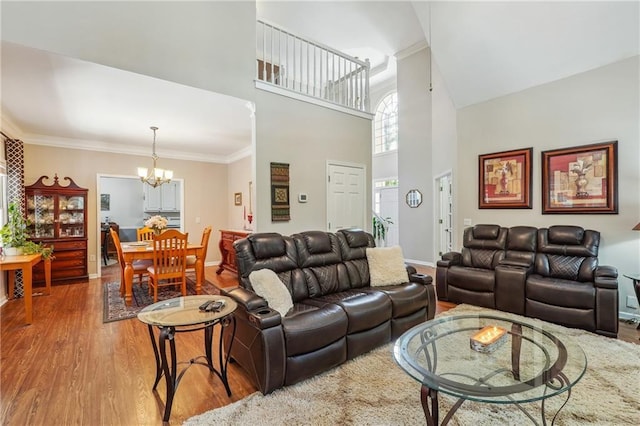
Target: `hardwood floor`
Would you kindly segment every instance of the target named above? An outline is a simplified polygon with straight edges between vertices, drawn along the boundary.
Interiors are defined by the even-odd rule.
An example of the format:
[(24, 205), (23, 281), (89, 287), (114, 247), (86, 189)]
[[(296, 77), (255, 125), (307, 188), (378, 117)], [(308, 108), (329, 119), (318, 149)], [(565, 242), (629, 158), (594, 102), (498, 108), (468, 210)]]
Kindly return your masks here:
[[(103, 279), (92, 279), (90, 283), (54, 286), (51, 295), (34, 297), (34, 323), (30, 326), (24, 325), (24, 304), (22, 300), (11, 300), (1, 308), (0, 361), (0, 425), (153, 425), (162, 423), (165, 394), (164, 380), (158, 386), (158, 394), (150, 391), (155, 375), (155, 363), (146, 326), (135, 319), (103, 323), (103, 284), (120, 278), (117, 264), (103, 269)], [(170, 424), (180, 424), (188, 418), (216, 407), (223, 406), (243, 398), (256, 391), (244, 372), (236, 364), (230, 364), (229, 380), (233, 395), (228, 398), (220, 379), (209, 374), (207, 369), (198, 365), (192, 366), (182, 379), (174, 400)], [(201, 332), (177, 334), (176, 341), (179, 360), (188, 360), (203, 353), (203, 341)], [(216, 267), (206, 267), (206, 279), (220, 287), (235, 286), (235, 276), (225, 271), (219, 276), (215, 274)], [(639, 334), (634, 325), (621, 323), (620, 339), (638, 343)], [(446, 311), (456, 305), (439, 301), (436, 312)], [(433, 274), (432, 268), (419, 268), (420, 272)]]

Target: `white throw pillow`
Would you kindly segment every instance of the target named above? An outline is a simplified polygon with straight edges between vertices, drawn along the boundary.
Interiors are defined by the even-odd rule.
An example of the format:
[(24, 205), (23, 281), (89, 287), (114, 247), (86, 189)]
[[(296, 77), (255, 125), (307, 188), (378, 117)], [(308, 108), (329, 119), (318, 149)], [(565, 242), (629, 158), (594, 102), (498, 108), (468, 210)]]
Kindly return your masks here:
[(249, 279), (256, 294), (264, 298), (272, 309), (277, 310), (283, 317), (293, 306), (292, 298), (287, 288), (278, 277), (275, 272), (269, 269), (261, 269), (250, 273)]
[(366, 248), (366, 254), (369, 267), (370, 281), (370, 286), (378, 286), (395, 285), (405, 283), (409, 281), (409, 279), (404, 260), (401, 248), (398, 246), (391, 246), (393, 247)]

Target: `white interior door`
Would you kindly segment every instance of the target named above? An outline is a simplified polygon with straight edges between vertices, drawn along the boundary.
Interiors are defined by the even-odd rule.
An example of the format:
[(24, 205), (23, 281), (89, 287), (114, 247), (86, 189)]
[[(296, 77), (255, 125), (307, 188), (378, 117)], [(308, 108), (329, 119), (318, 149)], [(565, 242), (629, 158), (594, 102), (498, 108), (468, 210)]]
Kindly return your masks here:
[(335, 164), (329, 163), (327, 171), (328, 190), (327, 197), (327, 217), (328, 221), (327, 226), (328, 231), (333, 232), (340, 229), (349, 228), (356, 228), (365, 229), (365, 173), (364, 166), (354, 166)]
[(436, 225), (437, 245), (437, 250), (440, 256), (445, 253), (452, 251), (453, 247), (453, 207), (452, 184), (452, 177), (449, 172), (448, 174), (441, 176), (436, 179), (436, 187), (437, 221)]

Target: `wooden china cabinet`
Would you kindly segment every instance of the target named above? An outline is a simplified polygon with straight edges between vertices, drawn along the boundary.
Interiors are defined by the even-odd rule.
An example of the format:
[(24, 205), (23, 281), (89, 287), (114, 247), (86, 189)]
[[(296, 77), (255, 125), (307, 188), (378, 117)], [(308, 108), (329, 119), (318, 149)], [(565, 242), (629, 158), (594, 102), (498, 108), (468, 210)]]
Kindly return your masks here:
[[(49, 185), (44, 182), (49, 180), (49, 176), (41, 176), (34, 185), (25, 186), (26, 210), (28, 223), (27, 232), (31, 241), (54, 247), (51, 269), (52, 284), (57, 284), (82, 281), (88, 281), (87, 243), (87, 198), (88, 190), (80, 187), (69, 177), (63, 177), (69, 184), (65, 186), (60, 185), (57, 174), (53, 177), (53, 183)], [(44, 271), (39, 263), (34, 270), (33, 280), (35, 284), (44, 283)]]

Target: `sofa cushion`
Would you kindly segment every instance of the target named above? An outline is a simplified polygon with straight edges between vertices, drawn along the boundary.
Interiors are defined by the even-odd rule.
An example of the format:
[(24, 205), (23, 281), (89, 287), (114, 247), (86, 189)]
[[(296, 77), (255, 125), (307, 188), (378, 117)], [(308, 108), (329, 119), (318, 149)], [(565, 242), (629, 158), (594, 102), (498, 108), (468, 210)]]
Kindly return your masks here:
[(580, 227), (574, 226), (552, 226), (548, 228), (548, 234), (549, 242), (553, 244), (581, 245), (583, 243), (584, 233), (584, 229)]
[(376, 248), (367, 248), (366, 252), (369, 269), (371, 286), (383, 286), (406, 283), (409, 280), (401, 248), (397, 245), (392, 247)]
[(341, 307), (347, 315), (348, 319), (348, 334), (355, 333), (373, 328), (389, 320), (392, 315), (392, 308), (391, 301), (381, 292), (372, 292), (357, 290), (353, 289), (337, 293), (328, 294), (321, 297), (307, 300), (305, 303), (322, 305), (325, 304), (333, 304)]
[(278, 277), (275, 272), (269, 269), (261, 269), (250, 273), (249, 277), (252, 287), (257, 294), (265, 299), (270, 307), (278, 312), (284, 317), (293, 306), (293, 303), (291, 295), (286, 287)]
[(535, 274), (527, 277), (525, 293), (527, 299), (551, 305), (570, 308), (587, 309), (595, 309), (595, 288), (592, 282), (581, 282), (552, 278), (546, 278)]
[(493, 270), (455, 266), (452, 266), (448, 272), (448, 283), (449, 285), (464, 289), (477, 292), (493, 292), (495, 287), (495, 275)]
[(411, 282), (404, 284), (371, 288), (371, 291), (379, 291), (383, 293), (390, 299), (392, 306), (392, 318), (399, 318), (413, 314), (423, 308), (428, 304), (428, 299), (427, 290), (425, 285)]
[(345, 337), (347, 333), (348, 321), (346, 313), (338, 305), (328, 304), (317, 306), (297, 302), (292, 312), (281, 320), (285, 338), (286, 356), (290, 357), (315, 351), (331, 344)]

